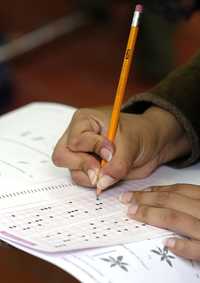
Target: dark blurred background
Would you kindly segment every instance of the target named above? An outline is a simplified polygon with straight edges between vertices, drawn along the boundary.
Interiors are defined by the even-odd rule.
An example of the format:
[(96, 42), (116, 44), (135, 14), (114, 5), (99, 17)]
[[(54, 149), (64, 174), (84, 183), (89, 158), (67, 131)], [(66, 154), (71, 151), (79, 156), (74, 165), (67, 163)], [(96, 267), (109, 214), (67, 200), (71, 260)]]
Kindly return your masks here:
[[(0, 113), (4, 113), (33, 101), (52, 101), (80, 107), (90, 107), (111, 104), (114, 98), (117, 83), (119, 76), (134, 7), (134, 1), (90, 0), (67, 1), (61, 0), (54, 1), (48, 0), (39, 1), (27, 0), (8, 0), (1, 3), (0, 14)], [(147, 90), (158, 82), (177, 66), (185, 63), (200, 47), (200, 13), (196, 12), (188, 20), (168, 21), (145, 6), (145, 11), (142, 22), (134, 65), (131, 72), (127, 93), (127, 98), (135, 93)], [(39, 283), (46, 282), (77, 282), (69, 276), (51, 265), (11, 248), (0, 247), (0, 262), (1, 282), (35, 282)]]
[[(5, 96), (1, 93), (1, 108), (3, 112), (33, 101), (55, 101), (79, 107), (102, 105), (112, 103), (120, 70), (129, 31), (131, 18), (133, 13), (134, 1), (88, 0), (67, 1), (63, 0), (47, 1), (20, 0), (16, 1), (8, 0), (1, 4), (0, 15), (0, 43), (8, 44), (0, 49), (0, 62), (5, 61), (4, 65), (0, 64), (1, 76), (7, 76), (6, 81), (12, 81), (12, 98), (8, 94), (8, 82), (5, 83)], [(136, 92), (144, 91), (156, 83), (176, 66), (184, 63), (191, 57), (200, 46), (200, 16), (198, 12), (186, 21), (179, 21), (175, 23), (168, 22), (161, 17), (149, 11), (147, 7), (144, 14), (137, 49), (137, 54), (131, 74), (127, 94), (129, 96)]]

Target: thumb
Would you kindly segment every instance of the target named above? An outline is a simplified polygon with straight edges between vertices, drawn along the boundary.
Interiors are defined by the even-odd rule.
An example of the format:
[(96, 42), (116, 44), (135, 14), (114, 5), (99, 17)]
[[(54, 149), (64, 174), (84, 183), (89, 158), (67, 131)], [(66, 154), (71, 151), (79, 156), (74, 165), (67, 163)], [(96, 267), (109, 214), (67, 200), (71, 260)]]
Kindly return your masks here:
[(121, 140), (120, 144), (116, 145), (116, 147), (115, 152), (111, 161), (104, 166), (101, 170), (99, 175), (99, 179), (97, 185), (98, 189), (103, 190), (104, 190), (121, 180), (125, 179), (126, 177), (129, 173), (132, 167), (133, 161), (137, 158), (138, 152), (138, 148), (137, 144), (133, 145), (131, 145), (129, 141), (123, 141)]

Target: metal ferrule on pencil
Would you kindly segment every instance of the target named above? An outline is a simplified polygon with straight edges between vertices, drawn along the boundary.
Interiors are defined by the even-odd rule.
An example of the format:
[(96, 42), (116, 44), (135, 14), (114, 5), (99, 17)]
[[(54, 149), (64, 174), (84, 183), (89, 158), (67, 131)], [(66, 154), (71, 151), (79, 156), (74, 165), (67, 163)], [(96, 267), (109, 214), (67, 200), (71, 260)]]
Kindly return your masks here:
[(132, 27), (137, 27), (139, 24), (141, 12), (137, 11), (135, 11), (132, 23)]

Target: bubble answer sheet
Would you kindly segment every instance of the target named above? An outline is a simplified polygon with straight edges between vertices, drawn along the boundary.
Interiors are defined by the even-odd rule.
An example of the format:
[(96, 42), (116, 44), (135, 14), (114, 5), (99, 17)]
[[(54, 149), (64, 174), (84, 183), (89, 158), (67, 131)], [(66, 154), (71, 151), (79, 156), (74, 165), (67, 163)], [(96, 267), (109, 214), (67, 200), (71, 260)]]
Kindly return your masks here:
[(127, 243), (152, 238), (159, 235), (169, 235), (170, 232), (128, 219), (126, 212), (127, 208), (119, 202), (118, 196), (124, 186), (120, 186), (114, 190), (102, 194), (100, 201), (96, 201), (95, 191), (90, 190), (77, 187), (64, 179), (35, 186), (16, 192), (5, 194), (0, 194), (0, 216), (1, 220), (0, 227), (0, 234), (32, 248), (47, 252), (60, 252), (81, 249), (105, 246), (116, 244)]
[[(82, 274), (81, 281), (90, 282), (86, 274), (93, 274), (92, 258), (97, 254), (101, 255), (102, 270), (106, 270), (104, 265), (116, 267), (125, 273), (128, 268), (126, 262), (121, 254), (113, 256), (110, 251), (117, 250), (124, 251), (121, 247), (125, 245), (136, 245), (141, 246), (143, 240), (148, 240), (145, 245), (152, 245), (153, 254), (163, 256), (168, 265), (173, 264), (173, 260), (166, 250), (162, 250), (161, 244), (154, 249), (153, 244), (156, 239), (163, 238), (170, 236), (171, 232), (131, 220), (126, 216), (127, 208), (119, 202), (118, 198), (121, 193), (128, 190), (142, 190), (151, 185), (160, 185), (178, 183), (191, 183), (196, 184), (200, 183), (199, 170), (199, 164), (183, 170), (178, 170), (165, 167), (160, 168), (150, 177), (140, 181), (134, 181), (124, 182), (101, 194), (99, 202), (96, 198), (95, 190), (84, 188), (77, 186), (71, 181), (69, 173), (66, 169), (56, 168), (51, 161), (51, 155), (57, 141), (68, 125), (75, 110), (70, 107), (57, 104), (41, 103), (34, 103), (0, 117), (0, 182), (1, 186), (0, 197), (0, 238), (15, 246), (32, 254), (38, 256), (55, 264), (78, 277), (78, 274)], [(93, 278), (93, 282), (104, 282), (103, 279), (99, 281)], [(105, 282), (118, 282), (113, 280), (107, 281), (107, 276)], [(195, 269), (196, 278), (200, 275)], [(94, 277), (103, 272), (99, 270)], [(188, 270), (193, 267), (189, 265)]]

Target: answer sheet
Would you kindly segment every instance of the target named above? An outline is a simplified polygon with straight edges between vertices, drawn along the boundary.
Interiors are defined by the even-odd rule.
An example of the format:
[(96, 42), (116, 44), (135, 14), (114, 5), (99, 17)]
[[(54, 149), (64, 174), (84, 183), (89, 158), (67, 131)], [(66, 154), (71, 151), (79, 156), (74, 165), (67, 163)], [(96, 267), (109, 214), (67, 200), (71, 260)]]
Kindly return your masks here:
[[(0, 215), (2, 220), (0, 226), (0, 238), (18, 248), (52, 263), (73, 275), (84, 283), (116, 283), (124, 281), (129, 282), (153, 282), (174, 283), (200, 282), (200, 269), (198, 263), (181, 259), (175, 256), (163, 247), (163, 239), (171, 235), (171, 232), (153, 227), (128, 219), (127, 214), (127, 207), (121, 204), (118, 199), (122, 191), (133, 190), (142, 190), (151, 185), (166, 185), (176, 183), (183, 183), (200, 184), (199, 172), (200, 168), (199, 164), (186, 169), (178, 170), (164, 166), (157, 170), (152, 176), (141, 181), (133, 181), (120, 183), (113, 189), (103, 193), (97, 203), (94, 190), (78, 187), (71, 181), (69, 173), (66, 169), (56, 168), (51, 161), (51, 155), (58, 139), (63, 133), (70, 121), (75, 109), (58, 104), (34, 103), (6, 115), (0, 117), (0, 145), (2, 149), (0, 153)], [(104, 248), (85, 249), (100, 246)]]
[(59, 180), (41, 185), (31, 186), (12, 193), (0, 194), (0, 235), (10, 238), (36, 249), (48, 252), (58, 252), (97, 247), (105, 246), (144, 240), (163, 235), (168, 235), (172, 232), (134, 221), (127, 217), (127, 207), (120, 203), (119, 196), (123, 191), (130, 189), (140, 189), (154, 183), (148, 181), (135, 184), (129, 182), (118, 186), (106, 192), (102, 193), (100, 200), (96, 200), (95, 190), (83, 188), (77, 186), (72, 183), (68, 180)]
[[(73, 108), (57, 105), (35, 103), (10, 113), (0, 118), (0, 145), (3, 149), (0, 154), (0, 182), (2, 189), (0, 195), (0, 216), (2, 220), (0, 224), (0, 235), (32, 248), (48, 252), (58, 252), (113, 245), (149, 239), (163, 235), (169, 235), (171, 232), (136, 222), (127, 217), (127, 207), (120, 203), (118, 198), (123, 191), (132, 190), (140, 190), (152, 185), (158, 185), (180, 182), (188, 182), (189, 170), (186, 176), (183, 170), (177, 170), (164, 167), (159, 169), (150, 177), (141, 181), (135, 181), (122, 183), (103, 193), (97, 202), (94, 190), (76, 186), (71, 180), (68, 169), (56, 168), (51, 161), (51, 155), (56, 142), (63, 133), (69, 123), (74, 112)], [(194, 183), (200, 177), (193, 166), (191, 177)]]

